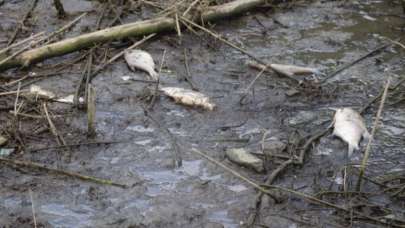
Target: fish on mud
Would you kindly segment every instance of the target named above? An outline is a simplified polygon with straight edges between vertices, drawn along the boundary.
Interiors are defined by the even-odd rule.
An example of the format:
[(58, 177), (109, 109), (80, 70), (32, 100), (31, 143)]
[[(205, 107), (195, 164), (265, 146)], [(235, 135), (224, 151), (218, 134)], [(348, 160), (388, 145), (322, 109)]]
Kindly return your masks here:
[(348, 156), (350, 157), (354, 150), (359, 150), (359, 143), (362, 138), (369, 138), (370, 136), (365, 124), (364, 120), (360, 114), (356, 111), (350, 108), (341, 108), (336, 110), (334, 117), (334, 126), (333, 135), (334, 135), (340, 138), (348, 144)]
[(148, 73), (153, 80), (157, 80), (158, 78), (158, 74), (155, 70), (155, 64), (153, 59), (151, 55), (147, 52), (142, 50), (136, 49), (133, 50), (125, 51), (124, 57), (129, 67), (132, 71), (135, 71), (135, 69), (139, 69), (144, 71)]
[(198, 106), (211, 111), (215, 109), (215, 104), (211, 102), (209, 97), (202, 93), (194, 91), (187, 89), (175, 87), (163, 87), (159, 89), (162, 91), (168, 96), (174, 99), (176, 103), (179, 103), (190, 106)]

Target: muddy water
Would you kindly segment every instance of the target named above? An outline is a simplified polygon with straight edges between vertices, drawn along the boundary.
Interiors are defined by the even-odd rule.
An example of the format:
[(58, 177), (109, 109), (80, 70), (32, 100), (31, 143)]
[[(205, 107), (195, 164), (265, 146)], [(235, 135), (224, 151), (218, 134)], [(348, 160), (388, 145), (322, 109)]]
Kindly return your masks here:
[[(183, 48), (188, 52), (193, 82), (199, 90), (211, 96), (218, 105), (218, 109), (212, 112), (180, 106), (163, 96), (159, 98), (151, 114), (177, 138), (184, 161), (181, 168), (172, 169), (172, 142), (165, 132), (145, 116), (137, 97), (147, 84), (133, 81), (124, 81), (121, 77), (145, 78), (143, 72), (130, 72), (122, 59), (92, 80), (97, 92), (97, 139), (124, 141), (117, 144), (75, 148), (70, 151), (71, 159), (62, 161), (63, 168), (131, 185), (128, 189), (97, 185), (31, 171), (23, 172), (1, 167), (0, 214), (1, 224), (19, 227), (32, 224), (31, 203), (27, 189), (32, 188), (37, 221), (46, 227), (239, 227), (246, 223), (248, 215), (254, 210), (255, 191), (249, 186), (198, 156), (191, 153), (190, 148), (198, 148), (257, 181), (262, 181), (266, 177), (230, 163), (225, 159), (224, 150), (230, 147), (244, 147), (257, 151), (264, 130), (269, 130), (269, 136), (285, 141), (295, 129), (305, 135), (319, 128), (333, 113), (330, 108), (349, 106), (357, 108), (363, 105), (369, 97), (377, 95), (389, 74), (395, 82), (404, 74), (402, 52), (399, 48), (389, 48), (378, 56), (366, 59), (328, 81), (323, 92), (316, 95), (305, 93), (290, 97), (285, 93), (296, 85), (271, 73), (259, 80), (244, 106), (239, 103), (240, 91), (245, 88), (257, 73), (244, 64), (249, 58), (201, 33), (201, 38), (185, 34), (181, 45), (177, 44), (177, 36), (168, 34), (143, 46), (158, 62), (166, 49), (166, 58), (161, 76), (162, 84), (189, 88), (189, 84), (183, 80), (185, 73), (183, 58)], [(401, 10), (385, 1), (358, 1), (354, 3), (316, 2), (307, 5), (274, 12), (254, 13), (219, 24), (214, 28), (232, 41), (270, 62), (316, 67), (327, 73), (355, 59), (382, 44), (381, 37), (400, 38), (404, 34), (394, 29), (403, 26), (403, 19), (378, 14), (399, 14)], [(346, 144), (327, 134), (313, 149), (305, 165), (288, 171), (278, 180), (276, 184), (313, 194), (333, 184), (334, 188), (339, 188), (340, 179), (329, 173), (339, 173)], [(404, 153), (405, 112), (401, 103), (392, 106), (388, 100), (381, 127), (372, 145), (370, 177), (394, 171), (405, 172)], [(260, 223), (273, 227), (331, 226), (342, 223), (333, 211), (308, 204), (294, 197), (290, 197), (282, 204), (263, 208)], [(41, 81), (41, 85), (61, 95), (72, 94), (80, 75), (74, 73), (80, 70), (77, 65), (71, 73)], [(85, 113), (80, 113), (57, 123), (69, 142), (85, 139)], [(44, 15), (36, 17), (36, 30), (49, 30), (62, 23), (55, 18), (55, 12), (48, 10), (50, 1), (41, 1), (33, 15)], [(7, 0), (0, 9), (1, 29), (12, 28), (23, 2)], [(376, 197), (368, 200), (387, 206), (393, 216), (403, 219), (403, 203), (384, 197)], [(19, 155), (23, 158), (55, 165), (55, 150)], [(98, 5), (87, 1), (75, 0), (75, 3), (64, 1), (71, 15), (90, 10)], [(97, 15), (90, 14), (71, 34), (76, 34), (94, 24)], [(375, 106), (366, 112), (365, 118), (370, 130), (376, 111)], [(33, 147), (54, 144), (47, 137), (32, 143)], [(366, 191), (379, 191), (374, 185), (366, 185)], [(351, 162), (359, 162), (360, 153), (356, 153)], [(364, 222), (353, 225), (364, 227)], [(58, 106), (53, 109), (70, 109)], [(0, 40), (7, 37), (2, 33)], [(61, 58), (49, 61), (59, 62)]]

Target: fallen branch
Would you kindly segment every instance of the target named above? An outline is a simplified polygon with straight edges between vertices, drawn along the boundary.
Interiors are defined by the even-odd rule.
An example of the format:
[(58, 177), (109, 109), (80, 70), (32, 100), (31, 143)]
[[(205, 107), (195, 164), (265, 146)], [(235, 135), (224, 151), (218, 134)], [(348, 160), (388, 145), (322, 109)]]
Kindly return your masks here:
[[(71, 22), (64, 26), (58, 30), (51, 33), (45, 37), (43, 37), (36, 41), (29, 44), (18, 51), (7, 57), (2, 59), (0, 59), (0, 71), (3, 65), (7, 65), (7, 63), (11, 61), (12, 62), (14, 58), (20, 55), (22, 55), (27, 52), (29, 52), (30, 51), (26, 51), (29, 49), (36, 44), (37, 44), (46, 40), (50, 40), (57, 35), (65, 31), (70, 28), (77, 23), (80, 19), (86, 15), (86, 13), (84, 13), (78, 17)], [(24, 66), (28, 66), (29, 64), (29, 62), (24, 62), (20, 65)]]
[[(160, 17), (158, 18), (141, 21), (113, 27), (81, 35), (76, 37), (70, 38), (24, 52), (0, 65), (0, 70), (4, 70), (20, 66), (27, 66), (31, 64), (45, 59), (70, 53), (85, 48), (92, 46), (97, 43), (104, 43), (113, 40), (136, 36), (142, 36), (154, 33), (162, 32), (175, 29), (176, 23), (174, 18), (164, 17)], [(248, 11), (266, 2), (263, 0), (235, 0), (235, 1), (221, 5), (208, 7), (198, 18), (204, 21), (213, 21), (232, 16)]]

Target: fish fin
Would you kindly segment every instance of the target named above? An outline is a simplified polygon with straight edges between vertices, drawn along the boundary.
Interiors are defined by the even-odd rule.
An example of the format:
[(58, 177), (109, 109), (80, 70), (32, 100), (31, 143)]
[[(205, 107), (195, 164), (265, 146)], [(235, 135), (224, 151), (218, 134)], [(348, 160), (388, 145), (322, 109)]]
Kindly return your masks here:
[(369, 132), (366, 130), (368, 129), (366, 129), (363, 134), (362, 137), (366, 140), (368, 140), (371, 136)]

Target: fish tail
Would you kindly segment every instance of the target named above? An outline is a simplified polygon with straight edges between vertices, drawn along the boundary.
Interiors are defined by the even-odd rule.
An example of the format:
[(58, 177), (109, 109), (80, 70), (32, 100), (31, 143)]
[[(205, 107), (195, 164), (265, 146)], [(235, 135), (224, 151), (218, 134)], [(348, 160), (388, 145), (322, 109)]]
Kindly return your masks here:
[(355, 148), (355, 146), (351, 144), (348, 144), (348, 157), (350, 158), (352, 155)]
[(148, 72), (152, 79), (157, 81), (158, 79), (158, 73), (153, 69), (152, 69)]

